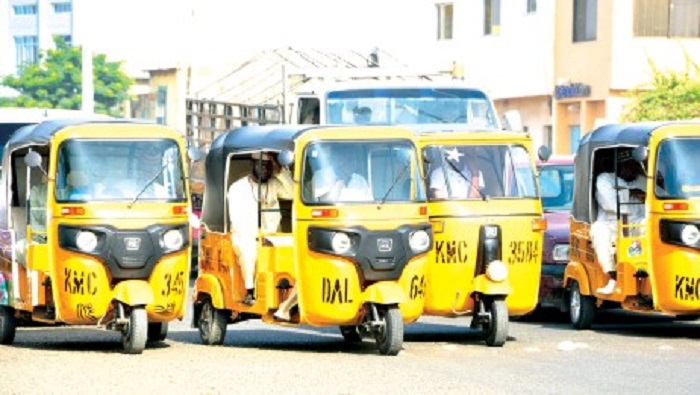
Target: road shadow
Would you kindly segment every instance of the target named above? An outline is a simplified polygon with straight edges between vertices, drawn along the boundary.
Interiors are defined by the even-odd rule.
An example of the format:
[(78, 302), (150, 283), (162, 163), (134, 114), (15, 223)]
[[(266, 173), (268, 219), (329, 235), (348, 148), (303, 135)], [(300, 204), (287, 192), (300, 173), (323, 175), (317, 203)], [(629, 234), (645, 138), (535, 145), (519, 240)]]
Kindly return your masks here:
[[(417, 322), (406, 326), (405, 332), (404, 341), (409, 342), (423, 343), (436, 342), (443, 342), (464, 345), (470, 345), (483, 346), (485, 343), (485, 336), (481, 330), (470, 328), (471, 318), (456, 318), (449, 323), (439, 323)], [(517, 341), (517, 338), (509, 335), (506, 341)]]
[[(634, 312), (618, 308), (596, 309), (596, 314), (590, 330), (603, 334), (607, 333), (625, 336), (640, 337), (677, 338), (700, 339), (700, 321), (691, 317), (683, 319), (658, 313), (644, 313)], [(567, 331), (575, 330), (572, 326), (568, 313), (549, 312), (545, 313), (540, 313), (523, 317), (518, 322), (523, 324), (544, 327), (549, 329)]]
[[(66, 326), (37, 328), (35, 324), (30, 328), (21, 327), (17, 328), (15, 339), (10, 347), (48, 351), (85, 352), (123, 353), (123, 347), (120, 333), (97, 328), (73, 327)], [(146, 346), (146, 350), (153, 349), (163, 349), (171, 347), (165, 342), (149, 342)]]

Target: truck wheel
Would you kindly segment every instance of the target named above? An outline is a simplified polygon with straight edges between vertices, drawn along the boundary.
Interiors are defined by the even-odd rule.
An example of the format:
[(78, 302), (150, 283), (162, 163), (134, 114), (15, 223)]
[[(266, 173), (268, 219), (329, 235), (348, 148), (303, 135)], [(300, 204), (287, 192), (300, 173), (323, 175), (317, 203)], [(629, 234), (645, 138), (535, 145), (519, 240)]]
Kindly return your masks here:
[(206, 345), (219, 345), (223, 344), (226, 334), (227, 318), (223, 311), (215, 308), (210, 298), (206, 298), (202, 306), (198, 323), (199, 332), (202, 343)]
[(148, 327), (147, 314), (144, 307), (132, 307), (127, 325), (122, 330), (122, 340), (124, 351), (128, 354), (141, 354), (145, 348), (148, 334)]
[(148, 332), (147, 337), (148, 341), (153, 342), (160, 342), (165, 340), (167, 336), (168, 330), (168, 323), (167, 322), (163, 323), (148, 323)]
[(7, 345), (12, 344), (14, 340), (16, 331), (16, 321), (12, 310), (8, 307), (4, 306), (0, 306), (0, 344)]
[(489, 312), (489, 320), (484, 326), (484, 333), (486, 336), (486, 344), (491, 347), (502, 347), (507, 340), (508, 335), (509, 319), (507, 307), (505, 300), (500, 299), (492, 301), (488, 308)]
[(569, 304), (570, 316), (572, 324), (575, 329), (588, 329), (591, 327), (595, 314), (595, 298), (591, 296), (585, 296), (581, 294), (579, 283), (577, 281), (573, 281), (570, 288)]
[(377, 347), (381, 355), (389, 355), (393, 356), (398, 354), (402, 347), (404, 331), (403, 319), (400, 311), (397, 306), (390, 306), (388, 307), (378, 308), (379, 319), (382, 324), (376, 330), (375, 334)]
[(340, 326), (340, 332), (344, 339), (348, 343), (362, 343), (362, 338), (358, 330), (358, 326)]

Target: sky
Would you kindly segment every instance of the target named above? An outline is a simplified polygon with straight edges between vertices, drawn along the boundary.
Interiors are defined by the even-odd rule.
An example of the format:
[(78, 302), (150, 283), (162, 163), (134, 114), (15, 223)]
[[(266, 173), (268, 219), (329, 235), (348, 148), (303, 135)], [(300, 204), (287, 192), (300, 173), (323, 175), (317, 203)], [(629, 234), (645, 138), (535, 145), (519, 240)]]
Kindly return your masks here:
[[(371, 48), (375, 46), (386, 47), (410, 47), (417, 37), (433, 37), (410, 25), (412, 18), (406, 14), (401, 0), (358, 0), (343, 2), (335, 0), (151, 0), (75, 0), (74, 10), (76, 21), (76, 42), (80, 41), (78, 31), (90, 33), (83, 35), (95, 52), (108, 54), (108, 60), (128, 60), (132, 67), (188, 62), (203, 57), (213, 60), (227, 60), (244, 58), (258, 50), (286, 46), (326, 48)], [(411, 0), (422, 2), (434, 8), (433, 2), (425, 0)], [(391, 34), (392, 30), (403, 31), (403, 36)], [(405, 37), (406, 31), (414, 32), (412, 37)]]

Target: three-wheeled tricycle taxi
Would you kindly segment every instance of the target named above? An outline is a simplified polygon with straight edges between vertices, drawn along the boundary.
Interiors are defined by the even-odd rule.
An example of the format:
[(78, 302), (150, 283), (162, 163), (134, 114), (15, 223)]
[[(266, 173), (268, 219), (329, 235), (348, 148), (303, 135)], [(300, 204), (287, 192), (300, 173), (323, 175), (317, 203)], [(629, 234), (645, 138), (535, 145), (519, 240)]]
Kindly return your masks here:
[(700, 168), (693, 165), (700, 149), (700, 122), (656, 122), (648, 123), (604, 125), (582, 137), (575, 159), (575, 189), (571, 221), (570, 261), (565, 270), (564, 283), (568, 290), (571, 322), (576, 329), (586, 329), (592, 325), (597, 307), (619, 306), (624, 309), (641, 312), (656, 312), (684, 318), (700, 316)]
[(148, 340), (158, 341), (166, 339), (168, 322), (184, 317), (189, 276), (189, 199), (184, 138), (178, 131), (158, 125), (134, 121), (105, 119), (55, 120), (24, 127), (15, 132), (5, 147), (0, 195), (0, 239), (2, 255), (0, 265), (0, 344), (13, 343), (17, 326), (27, 322), (75, 325), (96, 325), (121, 332), (124, 352), (134, 354), (142, 353)]
[(464, 131), (431, 131), (418, 133), (419, 146), (423, 154), (430, 218), (434, 234), (434, 249), (429, 253), (424, 314), (444, 317), (472, 316), (471, 326), (482, 331), (488, 346), (501, 346), (507, 341), (509, 316), (522, 316), (536, 308), (541, 267), (542, 233), (546, 227), (536, 181), (531, 139), (526, 133), (492, 131), (486, 132)]
[(360, 342), (364, 336), (374, 336), (380, 354), (396, 355), (402, 347), (404, 324), (417, 320), (423, 309), (424, 268), (432, 238), (417, 152), (412, 131), (395, 126), (278, 127), (241, 127), (215, 138), (207, 156), (198, 277), (194, 293), (194, 321), (205, 344), (223, 344), (227, 324), (260, 317), (264, 322), (286, 325), (338, 326), (344, 339), (349, 342)]

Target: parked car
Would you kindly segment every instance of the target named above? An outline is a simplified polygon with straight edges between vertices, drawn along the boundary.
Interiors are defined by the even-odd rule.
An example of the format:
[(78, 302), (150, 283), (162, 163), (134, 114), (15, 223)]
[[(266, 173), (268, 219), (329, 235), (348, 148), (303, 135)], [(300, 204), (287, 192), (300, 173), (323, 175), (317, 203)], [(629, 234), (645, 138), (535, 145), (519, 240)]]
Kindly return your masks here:
[(538, 308), (556, 308), (563, 312), (567, 311), (568, 303), (562, 282), (565, 268), (569, 260), (569, 218), (573, 200), (574, 166), (574, 156), (551, 157), (547, 162), (538, 163), (540, 187), (545, 218), (548, 224), (543, 243), (543, 257)]

